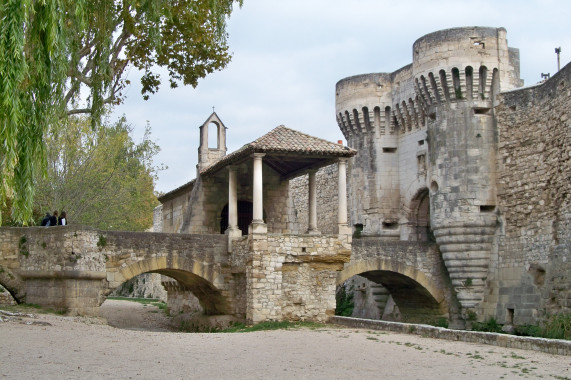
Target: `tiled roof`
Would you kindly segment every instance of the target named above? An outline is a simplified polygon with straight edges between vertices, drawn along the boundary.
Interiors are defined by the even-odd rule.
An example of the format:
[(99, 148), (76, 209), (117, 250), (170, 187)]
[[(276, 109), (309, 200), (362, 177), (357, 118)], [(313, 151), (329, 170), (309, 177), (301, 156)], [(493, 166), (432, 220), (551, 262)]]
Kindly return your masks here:
[[(317, 157), (322, 158), (345, 157), (351, 157), (355, 155), (357, 151), (348, 147), (322, 139), (314, 137), (286, 127), (282, 125), (275, 128), (251, 143), (246, 144), (239, 149), (225, 156), (221, 159), (210, 166), (202, 170), (200, 174), (214, 173), (230, 163), (240, 161), (252, 153), (283, 154), (302, 157)], [(168, 192), (158, 199), (162, 202), (168, 199), (195, 183), (196, 179), (193, 180), (175, 189)]]
[(350, 157), (355, 155), (357, 151), (348, 147), (322, 139), (314, 137), (281, 125), (254, 141), (243, 146), (212, 165), (204, 169), (201, 173), (212, 173), (231, 162), (241, 158), (252, 153), (291, 153), (293, 154), (330, 157)]
[(353, 150), (340, 144), (327, 141), (323, 139), (317, 138), (286, 127), (282, 125), (277, 127), (248, 145), (257, 150), (268, 152), (281, 152), (285, 151), (289, 152), (325, 154), (339, 156), (347, 155)]

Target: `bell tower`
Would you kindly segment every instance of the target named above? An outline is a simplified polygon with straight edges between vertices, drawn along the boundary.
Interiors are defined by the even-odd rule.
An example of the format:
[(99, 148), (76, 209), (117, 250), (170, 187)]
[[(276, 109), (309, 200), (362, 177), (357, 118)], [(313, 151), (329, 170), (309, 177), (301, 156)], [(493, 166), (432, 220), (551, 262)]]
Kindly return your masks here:
[[(226, 144), (226, 128), (216, 113), (217, 112), (213, 112), (200, 127), (200, 144), (198, 150), (198, 162), (197, 169), (199, 173), (204, 169), (216, 162), (225, 156), (227, 151)], [(216, 133), (216, 144), (213, 146), (209, 146), (209, 133)]]

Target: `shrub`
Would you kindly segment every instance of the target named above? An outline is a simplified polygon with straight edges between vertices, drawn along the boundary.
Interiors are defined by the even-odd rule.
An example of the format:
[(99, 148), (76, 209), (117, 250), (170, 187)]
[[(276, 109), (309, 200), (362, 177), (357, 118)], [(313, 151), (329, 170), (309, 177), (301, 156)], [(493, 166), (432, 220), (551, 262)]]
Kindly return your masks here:
[(336, 293), (336, 304), (335, 315), (342, 316), (351, 316), (353, 312), (354, 308), (353, 294), (349, 291), (347, 292), (344, 285), (341, 285)]

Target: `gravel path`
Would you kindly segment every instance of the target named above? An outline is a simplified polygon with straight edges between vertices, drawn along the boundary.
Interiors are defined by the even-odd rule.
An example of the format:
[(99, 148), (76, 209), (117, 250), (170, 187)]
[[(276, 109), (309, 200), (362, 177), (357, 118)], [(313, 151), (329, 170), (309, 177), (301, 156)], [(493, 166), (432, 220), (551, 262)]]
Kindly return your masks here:
[[(571, 379), (571, 357), (468, 343), (454, 342), (386, 332), (329, 327), (317, 330), (300, 329), (230, 334), (194, 334), (167, 332), (169, 321), (153, 307), (126, 301), (106, 301), (102, 312), (110, 323), (124, 328), (109, 327), (102, 318), (68, 317), (49, 315), (37, 315), (30, 317), (10, 317), (8, 321), (0, 323), (0, 379), (170, 379), (360, 379), (377, 378), (384, 379), (537, 379)], [(147, 328), (161, 331), (141, 331)]]

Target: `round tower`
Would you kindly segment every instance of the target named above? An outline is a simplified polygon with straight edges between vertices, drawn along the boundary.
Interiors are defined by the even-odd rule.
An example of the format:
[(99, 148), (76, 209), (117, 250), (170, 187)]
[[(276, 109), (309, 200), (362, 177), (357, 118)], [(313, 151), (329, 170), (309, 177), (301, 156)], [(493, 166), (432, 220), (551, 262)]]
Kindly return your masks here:
[(493, 110), (495, 96), (501, 90), (508, 90), (521, 84), (519, 77), (519, 54), (517, 50), (508, 48), (505, 28), (468, 27), (443, 30), (426, 35), (417, 40), (413, 46), (413, 70), (415, 90), (426, 112), (429, 151), (430, 221), (436, 240), (439, 245), (465, 318), (473, 320), (482, 301), (497, 220), (495, 211), (496, 203), (496, 174), (495, 157), (497, 149), (497, 133)]
[(392, 100), (391, 95), (392, 87), (391, 74), (381, 73), (374, 73), (350, 77), (339, 81), (336, 85), (336, 114), (337, 122), (347, 141), (348, 146), (359, 151), (351, 161), (349, 187), (350, 222), (365, 235), (385, 237), (391, 239), (399, 239), (398, 220), (400, 195), (399, 190), (399, 163), (397, 153), (398, 135), (391, 117)]

